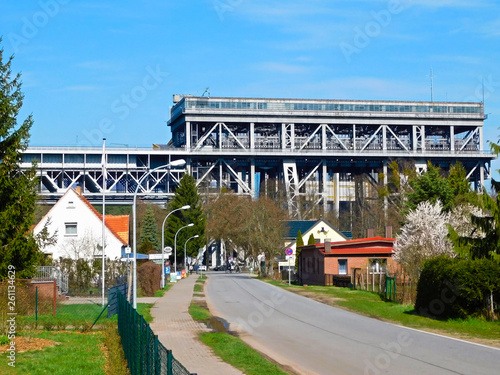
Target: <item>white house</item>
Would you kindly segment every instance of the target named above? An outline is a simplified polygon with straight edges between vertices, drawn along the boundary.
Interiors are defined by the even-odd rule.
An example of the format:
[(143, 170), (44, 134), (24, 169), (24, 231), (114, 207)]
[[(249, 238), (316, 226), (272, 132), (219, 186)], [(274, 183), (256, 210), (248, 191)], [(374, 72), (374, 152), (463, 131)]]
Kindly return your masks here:
[(325, 239), (330, 239), (331, 242), (345, 241), (352, 236), (349, 232), (341, 232), (334, 228), (329, 222), (324, 219), (318, 220), (296, 220), (286, 221), (287, 231), (284, 237), (284, 241), (285, 249), (292, 249), (292, 257), (289, 262), (287, 261), (283, 261), (279, 262), (279, 269), (287, 268), (288, 266), (295, 267), (296, 243), (298, 232), (300, 229), (304, 243), (307, 244), (311, 233), (315, 239), (315, 243), (324, 243)]
[[(88, 259), (102, 256), (102, 216), (77, 190), (69, 189), (50, 210), (34, 228), (34, 234), (38, 234), (49, 221), (47, 228), (50, 234), (57, 232), (57, 243), (44, 248), (43, 252), (54, 259), (65, 258), (77, 259), (82, 258)], [(122, 258), (122, 251), (128, 246), (129, 226), (129, 215), (105, 215), (105, 254), (108, 259)]]

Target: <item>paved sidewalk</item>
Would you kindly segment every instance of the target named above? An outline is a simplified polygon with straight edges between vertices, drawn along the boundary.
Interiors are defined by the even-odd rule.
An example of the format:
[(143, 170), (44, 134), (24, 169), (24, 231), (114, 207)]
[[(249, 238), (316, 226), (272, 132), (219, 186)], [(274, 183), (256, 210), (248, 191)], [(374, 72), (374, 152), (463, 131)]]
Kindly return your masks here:
[(162, 297), (158, 299), (151, 311), (153, 318), (153, 322), (151, 327), (158, 336), (160, 341), (167, 349), (171, 349), (175, 358), (179, 361), (192, 373), (196, 373), (199, 375), (222, 375), (243, 374), (238, 370), (223, 361), (212, 352), (210, 348), (203, 344), (198, 338), (199, 332), (206, 332), (211, 331), (203, 325), (193, 320), (188, 312), (188, 308), (190, 304), (193, 294), (193, 289), (198, 276), (193, 274), (189, 277), (178, 282)]

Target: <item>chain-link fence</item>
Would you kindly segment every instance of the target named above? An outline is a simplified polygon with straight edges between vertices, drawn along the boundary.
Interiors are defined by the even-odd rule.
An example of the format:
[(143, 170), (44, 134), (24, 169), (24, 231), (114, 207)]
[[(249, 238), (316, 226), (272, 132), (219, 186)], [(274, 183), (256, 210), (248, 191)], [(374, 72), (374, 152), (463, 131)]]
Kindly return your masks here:
[(68, 329), (84, 331), (96, 326), (100, 327), (107, 316), (103, 313), (108, 304), (107, 291), (103, 300), (101, 296), (79, 296), (63, 294), (57, 279), (48, 279), (55, 274), (48, 273), (45, 278), (38, 277), (33, 279), (18, 279), (5, 281), (0, 283), (0, 335), (5, 335), (7, 331), (6, 321), (8, 316), (16, 316), (16, 326), (18, 330), (26, 330), (43, 329), (49, 331), (55, 330), (59, 331)]
[(143, 317), (136, 311), (119, 290), (117, 290), (116, 295), (118, 302), (118, 329), (120, 334), (125, 355), (129, 369), (132, 375), (193, 375), (179, 362), (174, 357), (171, 350), (167, 350), (159, 340)]

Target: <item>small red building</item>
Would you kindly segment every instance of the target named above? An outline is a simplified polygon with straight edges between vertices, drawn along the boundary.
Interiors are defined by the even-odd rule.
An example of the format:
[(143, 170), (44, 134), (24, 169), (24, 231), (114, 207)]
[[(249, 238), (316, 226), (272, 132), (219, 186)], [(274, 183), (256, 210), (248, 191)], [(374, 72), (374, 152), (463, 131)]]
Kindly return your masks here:
[(328, 242), (300, 247), (298, 275), (299, 279), (303, 284), (318, 285), (325, 285), (325, 275), (330, 275), (349, 276), (353, 277), (355, 270), (365, 270), (371, 274), (384, 274), (389, 270), (395, 268), (396, 263), (393, 259), (394, 250), (393, 246), (395, 239), (391, 238), (375, 237), (337, 242)]

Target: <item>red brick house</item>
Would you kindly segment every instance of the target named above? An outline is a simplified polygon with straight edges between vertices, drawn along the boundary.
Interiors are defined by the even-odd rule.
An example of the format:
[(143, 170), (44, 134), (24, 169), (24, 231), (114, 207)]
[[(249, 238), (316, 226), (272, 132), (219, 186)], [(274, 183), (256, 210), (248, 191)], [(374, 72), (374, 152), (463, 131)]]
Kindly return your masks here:
[(337, 242), (328, 242), (312, 245), (308, 245), (301, 247), (298, 274), (299, 279), (303, 284), (318, 285), (325, 285), (325, 275), (352, 276), (355, 269), (366, 269), (371, 273), (381, 274), (396, 267), (396, 263), (393, 259), (394, 250), (393, 246), (395, 239), (391, 238), (375, 237)]

